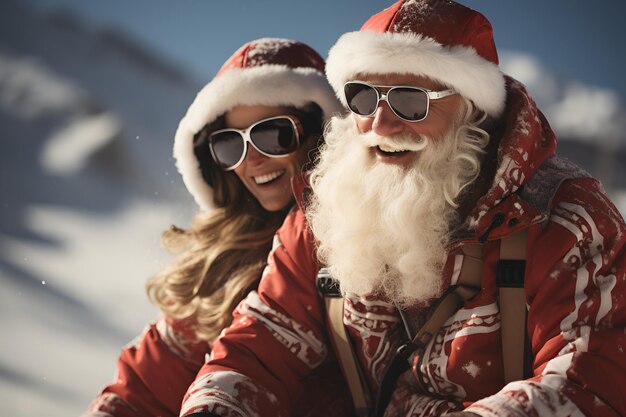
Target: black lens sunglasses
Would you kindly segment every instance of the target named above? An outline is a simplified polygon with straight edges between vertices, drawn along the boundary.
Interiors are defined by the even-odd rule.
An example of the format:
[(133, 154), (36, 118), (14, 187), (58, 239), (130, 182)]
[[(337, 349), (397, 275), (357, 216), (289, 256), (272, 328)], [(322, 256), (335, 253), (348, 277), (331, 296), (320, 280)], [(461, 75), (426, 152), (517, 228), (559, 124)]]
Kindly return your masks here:
[(208, 138), (210, 151), (213, 159), (221, 169), (228, 171), (236, 169), (245, 160), (248, 144), (255, 148), (260, 154), (272, 158), (284, 157), (296, 151), (300, 144), (300, 138), (303, 133), (302, 125), (297, 117), (292, 115), (282, 115), (261, 120), (256, 122), (245, 129), (237, 129), (231, 128), (221, 129), (210, 133)]
[(361, 81), (349, 81), (344, 84), (344, 96), (349, 109), (355, 114), (368, 117), (374, 115), (379, 105), (380, 101), (385, 101), (389, 106), (395, 115), (401, 119), (410, 122), (418, 122), (423, 120), (427, 117), (430, 105), (430, 100), (435, 100), (447, 97), (458, 93), (453, 89), (448, 89), (439, 91), (435, 91), (413, 86), (386, 86), (374, 85)]

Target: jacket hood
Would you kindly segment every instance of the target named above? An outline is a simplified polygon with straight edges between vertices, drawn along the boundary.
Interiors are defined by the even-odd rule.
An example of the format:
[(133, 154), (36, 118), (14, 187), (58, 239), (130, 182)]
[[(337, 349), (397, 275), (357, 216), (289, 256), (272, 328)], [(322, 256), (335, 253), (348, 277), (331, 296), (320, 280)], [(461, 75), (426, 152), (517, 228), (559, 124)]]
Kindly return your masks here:
[(507, 99), (504, 111), (499, 123), (503, 128), (500, 137), (492, 137), (491, 140), (498, 140), (498, 145), (495, 175), (487, 192), (479, 198), (466, 220), (464, 226), (480, 235), (484, 233), (493, 222), (495, 212), (509, 213), (516, 210), (521, 218), (529, 214), (518, 204), (514, 204), (510, 207), (500, 207), (506, 199), (516, 193), (530, 181), (545, 161), (554, 154), (556, 147), (556, 137), (545, 117), (539, 110), (524, 86), (513, 78), (506, 76)]

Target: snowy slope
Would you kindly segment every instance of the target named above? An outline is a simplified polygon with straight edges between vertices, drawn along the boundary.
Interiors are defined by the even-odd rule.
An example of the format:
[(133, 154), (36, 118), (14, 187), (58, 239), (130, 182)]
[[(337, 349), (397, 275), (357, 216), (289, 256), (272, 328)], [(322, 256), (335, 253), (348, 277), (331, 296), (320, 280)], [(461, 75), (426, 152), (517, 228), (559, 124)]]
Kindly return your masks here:
[(156, 313), (146, 299), (143, 285), (168, 259), (159, 246), (160, 233), (171, 223), (186, 225), (195, 208), (178, 177), (171, 156), (172, 140), (178, 121), (200, 87), (188, 81), (182, 72), (119, 35), (94, 31), (65, 16), (41, 16), (14, 2), (0, 2), (0, 136), (3, 146), (0, 156), (0, 322), (3, 336), (0, 340), (0, 416), (50, 415), (55, 416), (79, 415), (104, 384), (113, 378), (118, 349), (133, 338)]
[[(0, 157), (0, 327), (0, 416), (79, 416), (102, 385), (113, 378), (115, 359), (121, 346), (131, 340), (156, 313), (144, 295), (144, 282), (169, 259), (158, 244), (161, 231), (171, 223), (187, 226), (195, 207), (180, 181), (171, 158), (172, 140), (177, 123), (199, 88), (181, 70), (114, 31), (96, 31), (65, 15), (43, 16), (14, 1), (0, 1), (0, 141), (4, 145)], [(503, 58), (503, 68), (526, 83), (563, 137), (559, 150), (607, 180), (615, 199), (621, 202), (621, 211), (626, 213), (626, 174), (618, 161), (624, 161), (623, 104), (612, 93), (569, 82), (558, 81), (530, 57), (519, 54), (509, 54)], [(581, 116), (572, 117), (579, 104), (592, 100), (595, 111), (610, 105), (610, 111), (599, 112), (596, 125), (581, 122)]]

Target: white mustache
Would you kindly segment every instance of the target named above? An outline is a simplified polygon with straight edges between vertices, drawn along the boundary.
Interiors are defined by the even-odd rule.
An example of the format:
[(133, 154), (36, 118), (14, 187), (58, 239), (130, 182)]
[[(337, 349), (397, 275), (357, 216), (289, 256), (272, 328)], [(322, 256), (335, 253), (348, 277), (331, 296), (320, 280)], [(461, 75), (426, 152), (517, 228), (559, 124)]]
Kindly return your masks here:
[(395, 135), (391, 137), (381, 136), (371, 131), (359, 134), (359, 138), (366, 146), (371, 147), (381, 146), (398, 150), (415, 151), (420, 151), (424, 149), (428, 146), (429, 140), (428, 136), (422, 135), (417, 136), (408, 134)]

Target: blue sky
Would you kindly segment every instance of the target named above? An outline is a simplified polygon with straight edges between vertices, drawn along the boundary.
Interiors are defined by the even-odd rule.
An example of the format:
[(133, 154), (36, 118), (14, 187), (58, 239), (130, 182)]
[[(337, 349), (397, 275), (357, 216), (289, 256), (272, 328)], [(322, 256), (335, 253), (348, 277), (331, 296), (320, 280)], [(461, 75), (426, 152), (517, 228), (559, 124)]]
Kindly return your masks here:
[[(259, 37), (274, 36), (297, 39), (308, 43), (324, 55), (342, 33), (358, 29), (367, 18), (392, 3), (385, 1), (344, 0), (320, 0), (312, 1), (290, 0), (178, 0), (28, 0), (31, 4), (48, 9), (64, 8), (84, 17), (85, 21), (98, 27), (107, 26), (118, 27), (142, 41), (160, 54), (171, 58), (202, 82), (209, 80), (229, 55), (245, 42)], [(558, 76), (617, 90), (622, 97), (626, 97), (626, 81), (623, 68), (626, 60), (625, 29), (626, 2), (610, 0), (547, 0), (506, 1), (502, 0), (466, 0), (462, 3), (482, 12), (490, 19), (494, 27), (496, 43), (500, 50), (521, 51), (531, 53)]]

